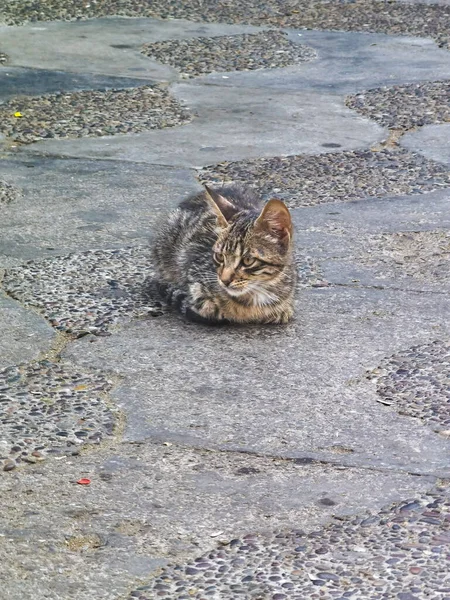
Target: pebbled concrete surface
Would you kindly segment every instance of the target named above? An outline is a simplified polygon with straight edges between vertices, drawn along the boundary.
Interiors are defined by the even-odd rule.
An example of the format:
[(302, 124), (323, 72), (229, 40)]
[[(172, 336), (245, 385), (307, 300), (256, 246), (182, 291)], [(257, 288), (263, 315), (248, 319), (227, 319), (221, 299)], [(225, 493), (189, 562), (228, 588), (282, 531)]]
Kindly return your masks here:
[[(383, 129), (365, 119), (357, 116), (343, 105), (339, 99), (315, 93), (286, 93), (282, 91), (256, 89), (250, 94), (243, 94), (239, 88), (186, 84), (175, 84), (170, 90), (177, 99), (197, 116), (193, 122), (184, 126), (161, 132), (151, 131), (133, 136), (118, 136), (93, 139), (89, 141), (65, 140), (60, 142), (42, 141), (30, 148), (27, 152), (43, 154), (55, 154), (73, 157), (101, 158), (176, 166), (200, 167), (223, 160), (239, 159), (282, 154), (315, 153), (323, 151), (323, 144), (331, 140), (346, 149), (364, 147), (383, 138)], [(264, 129), (259, 125), (265, 123)]]
[[(436, 592), (425, 575), (417, 588), (415, 563), (396, 564), (407, 531), (400, 513), (388, 522), (392, 570), (380, 575), (370, 561), (362, 562), (350, 541), (363, 539), (378, 553), (375, 533), (365, 528), (393, 501), (409, 507), (448, 487), (450, 444), (447, 423), (447, 402), (450, 276), (447, 245), (450, 231), (449, 190), (424, 161), (423, 174), (436, 191), (421, 195), (421, 180), (408, 196), (390, 196), (363, 177), (354, 182), (364, 200), (295, 208), (296, 244), (306, 277), (298, 294), (296, 320), (286, 327), (208, 329), (188, 324), (149, 298), (146, 312), (134, 288), (152, 268), (145, 252), (161, 215), (198, 187), (195, 168), (259, 157), (276, 157), (327, 153), (339, 166), (344, 150), (397, 150), (400, 144), (443, 165), (449, 164), (447, 125), (426, 126), (413, 132), (390, 131), (346, 106), (346, 96), (377, 87), (450, 79), (450, 53), (428, 39), (366, 33), (362, 17), (366, 9), (371, 29), (410, 32), (410, 23), (375, 24), (373, 3), (357, 2), (353, 33), (289, 29), (289, 39), (317, 50), (318, 59), (294, 67), (237, 73), (218, 73), (181, 83), (174, 70), (140, 55), (141, 44), (158, 41), (259, 31), (261, 27), (173, 20), (106, 18), (67, 23), (40, 22), (0, 28), (0, 50), (10, 57), (0, 72), (1, 103), (17, 96), (136, 86), (160, 81), (193, 114), (191, 124), (158, 131), (75, 140), (56, 139), (23, 146), (2, 139), (0, 179), (21, 192), (1, 207), (0, 269), (10, 268), (3, 288), (27, 303), (0, 296), (0, 366), (6, 367), (0, 401), (0, 575), (3, 596), (9, 600), (72, 600), (148, 598), (153, 588), (167, 598), (164, 583), (212, 551), (232, 556), (237, 538), (261, 537), (259, 566), (269, 577), (274, 561), (269, 539), (278, 539), (277, 552), (284, 558), (292, 551), (290, 539), (301, 529), (313, 536), (319, 551), (312, 564), (325, 560), (320, 544), (327, 544), (329, 527), (342, 525), (352, 550), (331, 549), (332, 569), (353, 574), (345, 593), (315, 582), (310, 598), (372, 594), (372, 598), (423, 599)], [(44, 404), (53, 427), (67, 434), (52, 404), (53, 396), (72, 406), (73, 392), (114, 412), (116, 426), (89, 446), (67, 444), (64, 455), (22, 454), (21, 448), (10, 449), (1, 434), (17, 405), (31, 429), (41, 422), (25, 402)], [(447, 548), (450, 539), (431, 496), (413, 553), (424, 550), (427, 565)], [(226, 592), (208, 589), (213, 599), (255, 598), (256, 590), (222, 562)], [(109, 383), (91, 395), (84, 383), (47, 377), (64, 366), (66, 375), (100, 369), (99, 378)], [(101, 327), (71, 331), (46, 312), (53, 328), (32, 311), (56, 305), (64, 323), (100, 322)], [(302, 597), (296, 573), (291, 573), (282, 592), (265, 589), (267, 600)], [(400, 11), (395, 3), (381, 14), (385, 21), (395, 14), (419, 16), (446, 14), (420, 5)], [(279, 27), (279, 18), (259, 18), (253, 5), (251, 19), (262, 26)], [(428, 398), (428, 384), (437, 372), (441, 384), (439, 397)], [(305, 176), (324, 185), (323, 160)], [(396, 105), (373, 107), (395, 122)], [(96, 424), (80, 416), (80, 432), (91, 432)], [(442, 416), (442, 424), (421, 416), (427, 410)], [(401, 181), (400, 163), (392, 162), (393, 177)], [(30, 382), (17, 367), (29, 362)], [(186, 596), (195, 598), (208, 584), (204, 582)], [(301, 576), (310, 576), (315, 567), (302, 565)], [(431, 372), (427, 349), (442, 349), (434, 353)], [(329, 176), (329, 193), (340, 183)], [(300, 22), (294, 11), (286, 23)], [(358, 576), (370, 587), (358, 587)]]
[(86, 73), (95, 73), (103, 75), (170, 81), (178, 79), (176, 70), (151, 60), (140, 53), (142, 44), (171, 39), (249, 33), (262, 29), (257, 27), (214, 24), (202, 24), (176, 20), (164, 21), (153, 19), (131, 19), (112, 17), (72, 23), (57, 22), (27, 24), (22, 27), (0, 27), (2, 47), (9, 56), (8, 64), (12, 66)]
[[(126, 379), (111, 396), (127, 416), (125, 439), (129, 441), (162, 440), (198, 446), (294, 457), (305, 455), (347, 464), (399, 469), (403, 471), (448, 474), (448, 444), (420, 425), (398, 416), (376, 402), (373, 387), (364, 381), (365, 370), (378, 364), (381, 358), (394, 350), (429, 338), (438, 328), (441, 335), (448, 335), (449, 329), (442, 321), (450, 306), (446, 297), (410, 296), (406, 293), (383, 290), (332, 288), (302, 292), (297, 301), (297, 322), (283, 329), (204, 330), (165, 316), (128, 326), (109, 337), (96, 340), (84, 338), (71, 345), (65, 356), (76, 364), (112, 371)], [(334, 446), (345, 448), (344, 454), (337, 459), (333, 451)], [(414, 324), (414, 333), (407, 326), (412, 320)], [(270, 344), (270, 353), (264, 352)]]

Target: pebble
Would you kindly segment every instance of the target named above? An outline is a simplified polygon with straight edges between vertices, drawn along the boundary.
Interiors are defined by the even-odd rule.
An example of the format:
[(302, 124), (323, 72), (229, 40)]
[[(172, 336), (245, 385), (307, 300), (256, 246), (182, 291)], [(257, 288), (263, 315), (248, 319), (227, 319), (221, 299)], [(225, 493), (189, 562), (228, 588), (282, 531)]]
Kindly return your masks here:
[(319, 0), (296, 0), (295, 4), (273, 0), (267, 0), (263, 3), (256, 0), (236, 0), (219, 3), (214, 0), (168, 2), (164, 0), (113, 0), (81, 3), (76, 0), (41, 0), (37, 3), (20, 0), (9, 0), (2, 9), (4, 22), (10, 25), (33, 21), (82, 19), (101, 16), (115, 16), (171, 18), (203, 22), (236, 23), (294, 28), (302, 28), (349, 31), (360, 31), (434, 38), (440, 46), (450, 48), (450, 13), (448, 6), (393, 2), (369, 2), (361, 0), (341, 2), (323, 2)]
[(16, 467), (16, 463), (12, 460), (8, 459), (4, 462), (3, 469), (5, 471), (10, 471), (15, 469)]
[[(105, 402), (104, 396), (111, 388), (111, 382), (99, 371), (80, 372), (70, 365), (60, 362), (41, 361), (41, 362), (20, 365), (0, 370), (0, 403), (2, 410), (0, 421), (2, 436), (11, 457), (32, 464), (45, 460), (44, 453), (33, 449), (37, 447), (54, 455), (68, 453), (72, 455), (79, 452), (77, 446), (80, 442), (77, 434), (84, 431), (83, 443), (92, 443), (85, 438), (90, 432), (94, 444), (113, 433), (116, 417)], [(15, 462), (9, 459), (4, 466), (4, 470), (12, 470), (15, 466)], [(80, 423), (85, 423), (86, 429), (80, 431)]]
[(225, 162), (199, 169), (198, 174), (200, 182), (216, 186), (233, 184), (244, 185), (254, 188), (266, 200), (272, 197), (279, 197), (291, 208), (327, 203), (357, 200), (369, 197), (377, 197), (429, 192), (444, 186), (450, 187), (450, 167), (428, 160), (404, 149), (384, 150), (376, 152), (369, 150), (333, 152), (312, 156), (303, 155), (253, 159), (234, 162)]
[(16, 200), (20, 195), (19, 190), (10, 184), (0, 179), (0, 205), (8, 204)]
[(437, 81), (436, 82), (416, 83), (412, 84), (378, 88), (363, 92), (350, 96), (346, 100), (346, 105), (350, 108), (354, 109), (364, 116), (374, 120), (382, 126), (394, 129), (407, 130), (429, 124), (436, 123), (444, 123), (450, 121), (450, 81)]
[(147, 56), (153, 59), (176, 68), (184, 78), (190, 78), (214, 72), (245, 71), (266, 68), (279, 68), (312, 60), (318, 56), (312, 48), (291, 42), (285, 33), (280, 31), (264, 31), (259, 33), (224, 36), (206, 37), (176, 40), (167, 40), (144, 45), (142, 52)]
[[(398, 353), (384, 360), (377, 369), (378, 374), (368, 374), (368, 378), (375, 382), (378, 394), (382, 397), (388, 397), (392, 399), (392, 407), (400, 412), (422, 420), (426, 423), (432, 424), (433, 428), (441, 426), (445, 428), (450, 415), (450, 341), (437, 340), (426, 344), (414, 346)], [(437, 515), (429, 514), (421, 517), (428, 522), (438, 524), (440, 520)], [(418, 509), (413, 502), (403, 507), (403, 512), (414, 506), (414, 513)]]
[[(0, 105), (0, 132), (11, 140), (27, 144), (46, 138), (76, 138), (93, 136), (135, 133), (151, 129), (158, 129), (185, 124), (191, 120), (190, 116), (163, 86), (156, 85), (119, 90), (63, 92), (39, 96), (18, 96)], [(21, 118), (13, 117), (16, 111), (23, 113)]]
[[(432, 536), (446, 536), (450, 529), (450, 488), (439, 491), (382, 509), (379, 514), (373, 516), (370, 533), (364, 524), (368, 519), (367, 515), (349, 517), (303, 536), (306, 550), (303, 554), (296, 553), (298, 533), (285, 531), (251, 537), (252, 545), (244, 545), (239, 541), (222, 549), (219, 556), (215, 550), (189, 563), (164, 568), (160, 576), (156, 577), (143, 595), (143, 600), (152, 600), (160, 582), (168, 586), (164, 599), (180, 598), (178, 583), (182, 577), (183, 590), (189, 590), (189, 598), (200, 600), (210, 591), (211, 572), (215, 574), (214, 589), (216, 597), (223, 598), (247, 597), (252, 598), (328, 598), (369, 598), (413, 600), (416, 593), (431, 598), (438, 597), (448, 573), (448, 563), (445, 552), (433, 552)], [(408, 540), (408, 544), (399, 541), (398, 534), (392, 530), (400, 516), (402, 520), (402, 540)], [(436, 526), (422, 519), (432, 519), (430, 513), (435, 514), (439, 509), (440, 525)], [(428, 551), (420, 554), (419, 559), (413, 559), (420, 540)], [(208, 575), (193, 566), (208, 563)], [(414, 575), (414, 587), (410, 584)], [(420, 566), (413, 563), (420, 560)], [(359, 558), (354, 558), (357, 550)]]

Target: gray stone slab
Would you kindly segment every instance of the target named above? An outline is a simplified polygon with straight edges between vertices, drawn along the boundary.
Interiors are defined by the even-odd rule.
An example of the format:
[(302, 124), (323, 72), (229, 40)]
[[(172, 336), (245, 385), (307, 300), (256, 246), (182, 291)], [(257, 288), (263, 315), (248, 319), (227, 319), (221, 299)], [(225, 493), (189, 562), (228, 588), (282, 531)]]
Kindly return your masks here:
[(56, 140), (39, 142), (27, 148), (24, 152), (101, 159), (122, 160), (171, 165), (200, 167), (222, 161), (284, 154), (315, 153), (323, 152), (326, 142), (340, 143), (342, 149), (354, 149), (368, 146), (384, 137), (384, 130), (373, 122), (359, 116), (344, 105), (343, 99), (316, 93), (289, 93), (257, 88), (250, 95), (246, 89), (184, 83), (171, 86), (173, 95), (197, 115), (192, 122), (184, 126), (134, 135), (108, 137), (79, 140)]
[[(382, 358), (401, 348), (449, 334), (450, 324), (447, 317), (450, 306), (449, 295), (428, 294), (414, 295), (386, 290), (328, 288), (302, 291), (297, 300), (297, 321), (285, 328), (206, 328), (183, 323), (175, 317), (167, 316), (128, 325), (113, 335), (93, 341), (84, 337), (69, 348), (65, 355), (77, 363), (112, 370), (125, 378), (112, 397), (128, 417), (124, 438), (130, 441), (154, 440), (185, 443), (193, 446), (226, 449), (292, 457), (308, 455), (344, 464), (397, 469), (413, 472), (448, 472), (449, 443), (413, 419), (398, 415), (377, 402), (374, 386), (365, 380), (365, 370), (375, 368)], [(345, 449), (338, 457), (334, 451), (336, 447)]]
[[(431, 478), (361, 469), (336, 469), (326, 465), (307, 465), (281, 460), (230, 453), (214, 453), (167, 445), (120, 444), (112, 448), (71, 459), (54, 460), (19, 472), (6, 473), (0, 480), (2, 507), (0, 518), (0, 573), (3, 597), (27, 600), (81, 600), (126, 598), (127, 592), (149, 580), (161, 564), (192, 558), (248, 532), (295, 528), (310, 531), (333, 518), (358, 511), (375, 510), (387, 503), (425, 492), (432, 484)], [(92, 479), (89, 487), (74, 484), (81, 476)], [(35, 572), (39, 572), (39, 589), (37, 593)]]
[(405, 147), (421, 154), (430, 159), (446, 164), (450, 164), (450, 124), (442, 124), (428, 125), (406, 134), (401, 140), (401, 144)]
[(11, 266), (32, 258), (56, 255), (96, 248), (113, 248), (119, 246), (148, 243), (153, 229), (160, 215), (178, 204), (186, 195), (195, 191), (200, 187), (191, 171), (184, 169), (169, 168), (132, 163), (119, 164), (109, 161), (66, 160), (31, 158), (25, 161), (14, 159), (0, 161), (0, 177), (21, 189), (23, 196), (3, 208), (1, 221), (0, 266)]
[(34, 360), (41, 354), (49, 350), (56, 336), (54, 331), (43, 318), (21, 307), (20, 304), (0, 293), (0, 368), (11, 366)]
[(319, 91), (331, 94), (349, 94), (380, 86), (450, 78), (450, 53), (444, 49), (439, 49), (433, 41), (428, 39), (378, 34), (317, 31), (297, 31), (287, 30), (292, 41), (310, 46), (318, 52), (318, 60), (299, 66), (253, 72), (238, 72), (223, 74), (211, 74), (198, 80), (199, 84), (208, 82), (223, 85), (254, 88), (259, 87), (289, 91), (299, 90)]
[(68, 73), (54, 70), (34, 69), (7, 66), (0, 69), (0, 101), (6, 101), (16, 96), (25, 95), (40, 96), (40, 95), (64, 91), (72, 91), (123, 88), (130, 88), (142, 85), (157, 83), (152, 79), (141, 79), (121, 77), (114, 77), (85, 73)]
[(68, 72), (91, 73), (122, 77), (142, 78), (146, 80), (172, 81), (178, 78), (176, 70), (151, 60), (140, 53), (142, 44), (169, 39), (236, 34), (257, 31), (262, 28), (247, 26), (196, 23), (178, 20), (161, 20), (141, 18), (134, 19), (115, 17), (74, 22), (44, 22), (27, 24), (20, 27), (0, 27), (0, 36), (2, 49), (9, 57), (9, 65), (29, 68), (57, 70)]
[[(416, 257), (416, 264), (424, 263), (423, 277), (408, 276), (408, 264), (395, 264), (396, 260), (385, 260), (388, 251), (387, 244), (374, 244), (373, 240), (387, 233), (387, 239), (401, 232), (410, 233), (412, 237), (421, 232), (450, 232), (450, 189), (425, 194), (368, 200), (303, 208), (292, 211), (296, 229), (297, 244), (320, 265), (325, 280), (336, 285), (349, 285), (376, 286), (442, 293), (450, 293), (450, 268), (446, 268), (447, 276), (433, 275), (433, 256), (427, 252), (426, 243), (422, 257)], [(447, 261), (445, 252), (441, 259)]]

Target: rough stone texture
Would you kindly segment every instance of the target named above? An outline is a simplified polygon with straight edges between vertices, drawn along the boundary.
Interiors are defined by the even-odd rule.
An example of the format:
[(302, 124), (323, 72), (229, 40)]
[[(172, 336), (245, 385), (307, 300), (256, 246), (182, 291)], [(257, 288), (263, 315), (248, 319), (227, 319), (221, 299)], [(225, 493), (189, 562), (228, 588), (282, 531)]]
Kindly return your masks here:
[(289, 40), (285, 33), (277, 31), (267, 31), (259, 33), (208, 38), (204, 37), (184, 40), (172, 40), (145, 44), (141, 51), (147, 56), (177, 69), (183, 78), (189, 78), (214, 72), (241, 71), (265, 68), (279, 68), (298, 63), (310, 61), (317, 57), (313, 49), (303, 45), (295, 44)]
[[(354, 200), (374, 196), (398, 195), (412, 193), (425, 193), (437, 188), (450, 186), (450, 170), (434, 162), (426, 161), (418, 155), (399, 150), (340, 152), (334, 152), (316, 156), (293, 156), (225, 163), (205, 168), (199, 172), (199, 177), (202, 182), (219, 185), (233, 183), (251, 185), (267, 199), (274, 196), (284, 199), (289, 207), (295, 207), (323, 203)], [(331, 144), (332, 148), (338, 144)]]
[(442, 231), (415, 231), (384, 234), (373, 236), (363, 242), (365, 249), (364, 255), (360, 260), (364, 263), (373, 265), (376, 263), (378, 268), (383, 270), (385, 275), (400, 280), (405, 277), (410, 277), (432, 282), (439, 285), (450, 284), (450, 230)]
[(235, 86), (251, 88), (262, 87), (278, 90), (294, 91), (319, 91), (323, 94), (355, 94), (367, 89), (433, 80), (445, 80), (450, 78), (450, 57), (448, 51), (439, 48), (429, 39), (387, 36), (379, 34), (334, 32), (330, 31), (288, 30), (289, 39), (295, 43), (307, 44), (317, 52), (317, 60), (297, 66), (287, 67), (283, 69), (227, 73), (226, 79), (220, 74), (210, 74), (195, 80), (199, 83), (212, 82), (225, 86)]
[(150, 316), (156, 317), (162, 315), (161, 304), (148, 298), (145, 291), (145, 280), (151, 272), (150, 246), (117, 250), (99, 250), (36, 262), (31, 261), (24, 266), (11, 269), (4, 274), (3, 287), (12, 297), (33, 308), (39, 310), (55, 329), (78, 335), (88, 333), (103, 333), (110, 325), (120, 321), (139, 317)]
[(408, 148), (413, 151), (419, 152), (428, 158), (445, 164), (450, 165), (450, 124), (444, 124), (442, 125), (432, 125), (426, 126), (415, 132), (408, 133), (402, 138), (401, 143), (404, 147)]
[[(142, 82), (173, 81), (180, 77), (175, 69), (152, 60), (140, 53), (142, 44), (172, 40), (184, 40), (194, 37), (225, 36), (258, 32), (262, 29), (250, 26), (192, 22), (173, 20), (105, 18), (84, 21), (29, 24), (21, 27), (0, 27), (1, 48), (9, 54), (11, 66), (8, 70), (8, 77), (2, 78), (0, 93), (14, 95), (19, 92), (33, 94), (58, 91), (57, 80), (63, 90), (133, 87)], [(352, 94), (375, 87), (426, 81), (430, 78), (444, 80), (450, 78), (450, 57), (447, 51), (440, 49), (429, 39), (387, 36), (379, 34), (288, 30), (288, 39), (295, 44), (301, 43), (313, 48), (318, 56), (317, 60), (290, 67), (247, 72), (227, 72), (227, 80), (220, 74), (211, 74), (201, 79), (242, 87), (268, 87), (281, 90), (312, 91), (341, 94)], [(40, 80), (36, 77), (32, 68), (40, 68)], [(127, 77), (133, 79), (134, 84), (127, 83)], [(89, 77), (89, 72), (98, 75)]]
[(51, 95), (35, 97), (18, 96), (0, 107), (0, 132), (15, 141), (23, 143), (31, 143), (43, 138), (56, 138), (96, 136), (132, 133), (181, 125), (190, 121), (191, 117), (170, 95), (163, 87), (144, 86), (139, 88), (123, 90), (72, 92), (68, 93), (63, 92)]
[[(297, 242), (321, 268), (325, 280), (339, 286), (364, 286), (446, 294), (450, 294), (450, 286), (446, 274), (446, 265), (439, 265), (445, 257), (445, 244), (442, 240), (450, 228), (449, 189), (421, 195), (403, 196), (372, 200), (368, 199), (331, 206), (327, 205), (308, 207), (293, 211)], [(419, 264), (413, 266), (409, 252), (416, 253)], [(439, 279), (433, 275), (433, 268), (441, 273)], [(386, 237), (386, 248), (382, 242)], [(439, 256), (432, 256), (436, 250)]]
[(450, 120), (450, 82), (446, 81), (427, 83), (415, 84), (370, 90), (350, 97), (346, 99), (346, 105), (357, 110), (361, 114), (374, 120), (383, 126), (395, 129), (408, 130), (412, 128), (434, 123), (442, 123)]
[(51, 140), (38, 142), (27, 152), (56, 154), (62, 156), (82, 157), (134, 161), (175, 166), (203, 166), (224, 160), (235, 160), (284, 154), (315, 153), (323, 151), (323, 144), (332, 139), (334, 143), (339, 143), (343, 150), (364, 147), (383, 138), (385, 133), (378, 125), (360, 117), (353, 111), (345, 107), (339, 98), (315, 93), (289, 93), (263, 89), (253, 89), (251, 93), (244, 93), (238, 88), (182, 83), (171, 86), (171, 92), (180, 103), (197, 116), (192, 122), (182, 127), (142, 133), (138, 136), (112, 137), (83, 140)]
[[(114, 18), (66, 23), (37, 22), (21, 27), (0, 27), (1, 48), (11, 59), (0, 71), (0, 102), (22, 94), (31, 96), (170, 84), (170, 93), (198, 117), (181, 127), (101, 138), (39, 141), (26, 147), (2, 138), (0, 177), (24, 194), (2, 207), (0, 265), (10, 268), (6, 283), (29, 307), (46, 313), (56, 326), (85, 336), (52, 332), (41, 317), (32, 317), (51, 337), (24, 338), (7, 313), (0, 355), (13, 376), (20, 368), (28, 374), (24, 399), (34, 384), (59, 398), (59, 380), (78, 373), (89, 386), (93, 372), (101, 385), (117, 384), (81, 428), (100, 431), (108, 408), (122, 409), (116, 434), (84, 450), (76, 444), (50, 461), (32, 453), (31, 464), (6, 459), (0, 479), (0, 578), (4, 597), (25, 600), (123, 600), (139, 586), (154, 586), (131, 596), (167, 597), (159, 567), (171, 561), (181, 566), (165, 574), (185, 573), (188, 582), (198, 577), (191, 569), (209, 573), (197, 556), (219, 565), (221, 590), (209, 589), (202, 596), (233, 600), (250, 590), (269, 599), (373, 597), (398, 600), (447, 599), (447, 571), (440, 568), (449, 542), (443, 489), (435, 489), (423, 514), (424, 493), (449, 478), (449, 439), (446, 427), (450, 281), (435, 255), (450, 229), (446, 125), (433, 125), (433, 137), (413, 154), (384, 151), (396, 139), (376, 122), (345, 106), (345, 96), (376, 88), (420, 84), (434, 92), (433, 118), (442, 113), (440, 91), (426, 82), (450, 80), (450, 53), (426, 38), (364, 33), (371, 29), (436, 36), (448, 34), (449, 7), (361, 1), (347, 2), (252, 3), (103, 1), (82, 3), (14, 0), (3, 10), (18, 19), (107, 13), (150, 14), (151, 10), (195, 18), (200, 22)], [(334, 185), (357, 196), (359, 189), (373, 189), (374, 197), (310, 205), (292, 209), (303, 283), (297, 299), (296, 321), (283, 328), (235, 327), (216, 330), (189, 324), (142, 296), (145, 274), (150, 268), (147, 245), (160, 214), (173, 207), (185, 194), (200, 188), (193, 167), (278, 157), (282, 166), (301, 154), (314, 155), (317, 166), (330, 169), (328, 180), (312, 164), (305, 176), (319, 188), (314, 198), (329, 198)], [(290, 48), (313, 47), (318, 59), (306, 63), (251, 71), (212, 73), (181, 83), (178, 71), (140, 54), (141, 44), (197, 38), (262, 34), (263, 28), (222, 22), (255, 22), (268, 29), (275, 25), (355, 28), (356, 33), (288, 29)], [(410, 413), (382, 397), (379, 386), (398, 387), (396, 402), (410, 406)], [(295, 535), (312, 553), (291, 559)], [(381, 385), (366, 378), (379, 365), (387, 366)], [(258, 571), (255, 575), (239, 572), (241, 556)], [(99, 395), (80, 389), (70, 399), (85, 391), (84, 411), (93, 411), (88, 400)], [(385, 512), (379, 521), (380, 506), (403, 500), (403, 504)], [(76, 442), (71, 422), (56, 424)], [(8, 395), (21, 393), (18, 382), (8, 382)], [(42, 415), (43, 434), (56, 423)], [(369, 148), (381, 150), (377, 157), (362, 160)], [(7, 298), (8, 306), (25, 315), (17, 301)], [(337, 543), (323, 525), (337, 526)], [(438, 154), (435, 164), (416, 156)], [(425, 400), (418, 420), (418, 390)], [(19, 414), (36, 420), (24, 404)], [(289, 169), (281, 175), (295, 186)], [(439, 352), (429, 340), (443, 340)], [(408, 97), (408, 110), (420, 111)], [(51, 366), (41, 363), (45, 351)], [(85, 477), (91, 485), (76, 484)]]
[[(112, 250), (99, 250), (36, 262), (30, 261), (24, 266), (7, 270), (3, 280), (3, 287), (11, 296), (26, 305), (42, 313), (52, 326), (59, 330), (79, 336), (87, 333), (102, 334), (115, 324), (135, 318), (159, 317), (163, 315), (163, 309), (158, 298), (151, 298), (148, 294), (146, 280), (152, 277), (152, 266), (149, 246)], [(304, 287), (324, 282), (315, 264), (306, 256), (298, 256), (299, 286)]]
[[(296, 527), (309, 532), (332, 517), (378, 509), (380, 505), (425, 492), (432, 484), (430, 478), (361, 469), (337, 469), (328, 465), (311, 464), (231, 453), (216, 453), (173, 445), (116, 444), (108, 448), (73, 458), (69, 457), (2, 474), (0, 481), (3, 514), (11, 515), (8, 522), (0, 522), (2, 537), (0, 571), (4, 596), (16, 597), (18, 588), (23, 598), (36, 598), (36, 571), (39, 570), (39, 595), (50, 600), (81, 600), (126, 598), (132, 589), (158, 571), (159, 566), (175, 560), (188, 561), (250, 532), (291, 529), (294, 522)], [(92, 479), (89, 487), (74, 484), (81, 477)]]
[(369, 31), (393, 34), (406, 34), (435, 38), (440, 45), (448, 47), (449, 42), (448, 35), (450, 28), (450, 10), (449, 6), (388, 3), (370, 0), (321, 2), (317, 0), (298, 0), (293, 3), (280, 4), (277, 0), (267, 0), (263, 5), (259, 2), (243, 0), (219, 3), (214, 0), (178, 1), (168, 3), (164, 0), (153, 0), (150, 4), (141, 0), (129, 0), (125, 3), (118, 0), (102, 0), (95, 3), (81, 5), (73, 0), (43, 0), (37, 7), (32, 1), (14, 0), (8, 3), (3, 11), (2, 20), (8, 24), (17, 24), (29, 21), (35, 21), (78, 18), (109, 15), (144, 16), (168, 18), (179, 18), (197, 21), (273, 25), (292, 28), (335, 29), (350, 31)]
[(119, 168), (113, 161), (62, 160), (54, 159), (30, 158), (23, 160), (11, 157), (0, 161), (0, 176), (22, 191), (20, 196), (3, 211), (0, 221), (0, 266), (5, 267), (17, 265), (31, 259), (42, 257), (64, 255), (70, 252), (82, 252), (86, 250), (148, 244), (160, 218), (189, 194), (198, 191), (200, 187), (192, 172), (185, 169), (167, 168), (135, 163), (122, 164)]
[(99, 373), (81, 373), (66, 365), (43, 361), (30, 365), (24, 364), (7, 368), (0, 371), (0, 418), (1, 428), (0, 459), (6, 459), (3, 465), (16, 465), (23, 461), (30, 463), (40, 462), (48, 454), (78, 454), (80, 445), (100, 443), (104, 436), (113, 434), (115, 418), (105, 401), (104, 395), (112, 385)]
[[(301, 290), (296, 307), (297, 320), (282, 328), (239, 327), (220, 329), (194, 326), (170, 315), (126, 325), (109, 337), (99, 337), (95, 343), (83, 337), (68, 348), (66, 356), (77, 365), (111, 369), (125, 378), (122, 385), (113, 392), (112, 398), (127, 415), (125, 439), (132, 441), (167, 441), (217, 449), (246, 451), (292, 457), (311, 456), (344, 464), (403, 469), (412, 472), (448, 471), (448, 444), (409, 418), (392, 415), (376, 401), (375, 389), (364, 380), (356, 382), (368, 367), (377, 365), (381, 358), (432, 335), (438, 326), (442, 334), (450, 329), (443, 316), (450, 307), (449, 295), (425, 294), (411, 296), (407, 292), (363, 289), (325, 288)], [(335, 453), (335, 446), (346, 449), (342, 456)], [(414, 330), (407, 326), (414, 319)]]
[(16, 302), (0, 293), (0, 369), (12, 365), (27, 361), (35, 360), (40, 354), (49, 350), (55, 338), (55, 334), (51, 328), (42, 318), (23, 308)]
[(450, 430), (450, 343), (438, 340), (427, 344), (415, 346), (403, 351), (399, 352), (383, 361), (380, 366), (369, 374), (369, 378), (375, 381), (382, 403), (401, 413), (421, 419), (436, 431), (440, 431), (448, 435)]
[(186, 39), (191, 37), (244, 34), (259, 30), (251, 26), (196, 23), (186, 21), (160, 20), (144, 18), (109, 18), (84, 20), (69, 23), (61, 22), (32, 23), (19, 27), (0, 27), (0, 37), (2, 41), (2, 50), (6, 48), (9, 56), (9, 64), (20, 67), (58, 70), (74, 73), (89, 73), (164, 81), (171, 81), (179, 78), (176, 70), (145, 57), (140, 51), (143, 44), (168, 40)]
[(0, 179), (0, 205), (4, 204), (8, 204), (13, 201), (19, 196), (20, 192), (15, 187), (8, 183)]
[(241, 595), (250, 599), (270, 598), (274, 600), (313, 598), (395, 598), (399, 600), (416, 600), (420, 598), (448, 598), (448, 557), (446, 549), (450, 539), (450, 500), (447, 489), (430, 495), (412, 498), (392, 507), (387, 507), (378, 514), (353, 517), (308, 534), (300, 529), (263, 536), (252, 534), (234, 540), (228, 545), (203, 555), (188, 563), (166, 569), (147, 586), (141, 586), (128, 597), (141, 600), (183, 598), (233, 598)]

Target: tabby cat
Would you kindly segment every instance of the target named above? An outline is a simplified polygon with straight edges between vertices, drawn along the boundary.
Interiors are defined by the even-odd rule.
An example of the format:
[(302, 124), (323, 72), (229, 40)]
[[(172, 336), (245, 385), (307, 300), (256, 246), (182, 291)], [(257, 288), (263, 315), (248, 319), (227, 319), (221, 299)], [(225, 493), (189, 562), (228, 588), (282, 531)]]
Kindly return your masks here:
[(153, 258), (156, 271), (156, 278), (153, 284), (168, 303), (172, 304), (190, 320), (212, 324), (231, 323), (287, 323), (293, 314), (293, 303), (296, 284), (296, 269), (293, 256), (293, 227), (289, 211), (282, 201), (273, 198), (264, 207), (253, 191), (234, 187), (226, 187), (218, 191), (205, 187), (205, 191), (191, 197), (181, 203), (178, 208), (170, 214), (159, 230), (153, 249)]

